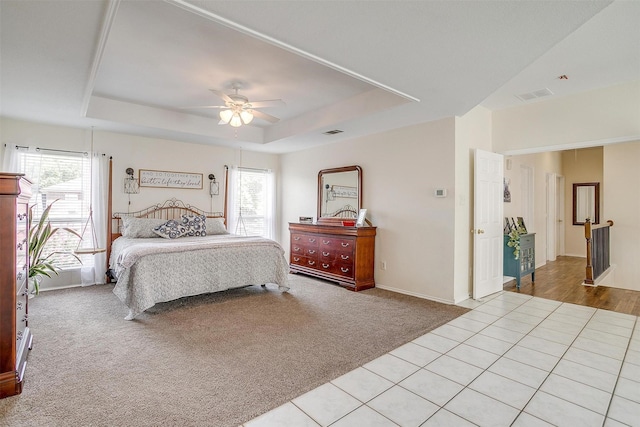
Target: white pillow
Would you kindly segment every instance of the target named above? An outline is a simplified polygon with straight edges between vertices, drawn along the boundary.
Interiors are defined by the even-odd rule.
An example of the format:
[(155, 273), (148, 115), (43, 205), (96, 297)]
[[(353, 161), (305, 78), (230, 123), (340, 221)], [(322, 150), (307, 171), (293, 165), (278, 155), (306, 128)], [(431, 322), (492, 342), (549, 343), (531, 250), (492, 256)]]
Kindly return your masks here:
[(158, 235), (154, 233), (153, 229), (165, 223), (166, 219), (154, 218), (138, 218), (130, 216), (124, 216), (121, 218), (122, 222), (121, 233), (123, 237), (136, 238), (145, 238), (158, 237)]
[(224, 218), (206, 218), (206, 232), (208, 235), (229, 234), (225, 226), (224, 222)]

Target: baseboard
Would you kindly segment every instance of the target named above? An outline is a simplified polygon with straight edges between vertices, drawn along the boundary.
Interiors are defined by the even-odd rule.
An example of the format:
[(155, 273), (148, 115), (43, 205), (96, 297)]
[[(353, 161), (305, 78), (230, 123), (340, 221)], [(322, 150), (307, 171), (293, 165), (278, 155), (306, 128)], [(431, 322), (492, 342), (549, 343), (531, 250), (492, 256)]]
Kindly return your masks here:
[(72, 288), (81, 287), (83, 286), (80, 284), (75, 284), (73, 285), (51, 286), (45, 287), (43, 289), (42, 285), (39, 290), (39, 292), (43, 292), (57, 290)]
[(396, 288), (384, 285), (376, 284), (375, 287), (381, 289), (399, 293), (403, 294), (433, 301), (450, 305), (454, 305), (455, 301), (442, 299), (440, 298), (432, 297), (414, 292)]

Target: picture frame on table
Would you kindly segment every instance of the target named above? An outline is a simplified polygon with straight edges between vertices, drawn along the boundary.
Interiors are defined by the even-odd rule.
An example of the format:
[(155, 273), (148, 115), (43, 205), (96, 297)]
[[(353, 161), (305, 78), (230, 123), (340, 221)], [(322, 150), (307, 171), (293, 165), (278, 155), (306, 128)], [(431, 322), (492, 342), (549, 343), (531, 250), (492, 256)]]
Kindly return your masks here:
[(517, 223), (519, 228), (523, 230), (524, 230), (525, 233), (527, 233), (527, 229), (524, 222), (523, 217), (517, 217)]
[(504, 226), (503, 231), (505, 235), (510, 233), (512, 230), (512, 229), (509, 218), (505, 216), (504, 221)]
[(356, 227), (361, 227), (365, 225), (365, 221), (367, 210), (368, 209), (360, 209), (356, 223)]

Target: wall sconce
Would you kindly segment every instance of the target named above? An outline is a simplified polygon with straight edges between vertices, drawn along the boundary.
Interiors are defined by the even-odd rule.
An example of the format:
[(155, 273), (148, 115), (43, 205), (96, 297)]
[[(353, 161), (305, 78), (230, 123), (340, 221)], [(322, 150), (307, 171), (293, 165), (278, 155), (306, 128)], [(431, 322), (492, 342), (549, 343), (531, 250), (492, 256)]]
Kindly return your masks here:
[(214, 174), (209, 174), (208, 177), (210, 180), (210, 188), (209, 190), (210, 196), (219, 195), (219, 183), (217, 182)]
[(124, 180), (124, 194), (139, 194), (139, 189), (138, 180), (134, 176), (134, 168), (127, 168), (126, 171), (127, 176)]

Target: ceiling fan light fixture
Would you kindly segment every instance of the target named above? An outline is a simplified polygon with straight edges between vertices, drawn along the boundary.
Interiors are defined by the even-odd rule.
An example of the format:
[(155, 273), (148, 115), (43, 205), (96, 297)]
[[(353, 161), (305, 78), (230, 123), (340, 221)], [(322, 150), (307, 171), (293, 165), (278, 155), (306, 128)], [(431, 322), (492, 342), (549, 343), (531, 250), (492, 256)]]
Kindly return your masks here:
[(230, 126), (235, 127), (239, 127), (242, 125), (242, 121), (239, 114), (234, 112), (229, 122)]
[(226, 124), (228, 124), (232, 118), (233, 114), (234, 113), (230, 110), (221, 110), (219, 113), (220, 119)]
[(250, 111), (244, 110), (240, 113), (240, 118), (241, 118), (243, 123), (245, 124), (249, 124), (253, 119), (253, 115)]

